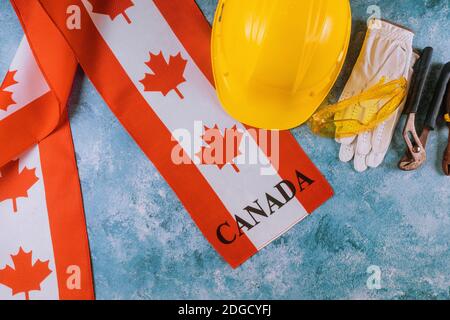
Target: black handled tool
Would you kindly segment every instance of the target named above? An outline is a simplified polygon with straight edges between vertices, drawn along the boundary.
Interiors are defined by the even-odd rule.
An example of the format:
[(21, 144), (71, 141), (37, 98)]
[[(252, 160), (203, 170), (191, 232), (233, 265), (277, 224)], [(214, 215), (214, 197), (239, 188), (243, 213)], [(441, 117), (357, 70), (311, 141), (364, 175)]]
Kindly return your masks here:
[(408, 148), (405, 155), (399, 162), (399, 168), (406, 171), (416, 170), (427, 160), (426, 145), (428, 138), (429, 130), (424, 129), (420, 137), (419, 136), (416, 129), (416, 115), (419, 109), (423, 95), (426, 82), (430, 70), (434, 48), (428, 47), (423, 50), (420, 58), (416, 63), (414, 67), (414, 74), (411, 82), (408, 97), (405, 106), (408, 117), (403, 133), (404, 139)]
[(431, 130), (435, 130), (436, 125), (438, 117), (441, 115), (441, 111), (444, 103), (444, 99), (446, 95), (449, 82), (450, 78), (450, 62), (444, 66), (441, 72), (440, 78), (439, 78), (431, 104), (428, 111), (427, 117), (425, 121), (425, 126)]
[(448, 176), (450, 176), (450, 61), (444, 67), (441, 73), (436, 91), (433, 99), (432, 106), (434, 108), (427, 118), (427, 125), (430, 125), (433, 130), (436, 123), (436, 119), (439, 117), (442, 104), (444, 108), (445, 118), (449, 128), (449, 133), (448, 144), (444, 154), (442, 165), (444, 173)]

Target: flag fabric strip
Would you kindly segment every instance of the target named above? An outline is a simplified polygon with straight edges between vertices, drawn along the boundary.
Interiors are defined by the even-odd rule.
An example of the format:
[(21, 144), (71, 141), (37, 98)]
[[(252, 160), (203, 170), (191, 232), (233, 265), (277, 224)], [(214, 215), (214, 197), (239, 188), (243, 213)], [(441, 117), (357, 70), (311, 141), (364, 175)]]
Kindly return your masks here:
[[(221, 107), (216, 96), (211, 68), (210, 47), (210, 27), (193, 0), (119, 0), (115, 1), (93, 0), (11, 0), (27, 36), (30, 49), (46, 86), (46, 94), (18, 108), (9, 105), (0, 124), (0, 147), (7, 151), (0, 156), (0, 167), (30, 146), (38, 142), (41, 151), (50, 140), (65, 151), (58, 156), (45, 158), (62, 171), (67, 170), (77, 175), (72, 153), (62, 141), (71, 144), (70, 132), (65, 131), (64, 138), (56, 139), (49, 133), (62, 124), (67, 130), (65, 106), (76, 66), (78, 62), (118, 119), (173, 189), (199, 228), (211, 244), (233, 268), (238, 266), (311, 213), (334, 194), (332, 189), (289, 132), (277, 132), (257, 131), (233, 120)], [(74, 224), (75, 234), (83, 244), (86, 239), (80, 218), (81, 199), (76, 196), (70, 199), (74, 206), (67, 214), (77, 218), (79, 223)], [(210, 161), (211, 155), (216, 155), (215, 141), (231, 141), (236, 143), (230, 154), (225, 153), (219, 157), (223, 162)], [(38, 128), (10, 143), (7, 138), (32, 119), (43, 119), (31, 124)], [(65, 247), (54, 242), (64, 243), (64, 239), (76, 239), (54, 231), (58, 227), (52, 227), (52, 234), (54, 255), (62, 255)], [(90, 272), (88, 260), (84, 259), (88, 245), (72, 249), (81, 257), (77, 264), (84, 275)], [(59, 281), (73, 257), (55, 260)], [(49, 213), (50, 225), (66, 226), (63, 218)], [(68, 13), (79, 15), (79, 27), (68, 27)], [(256, 163), (247, 162), (247, 149), (256, 150), (258, 154)], [(4, 89), (9, 90), (13, 86), (14, 70), (9, 71)], [(51, 179), (58, 186), (64, 179), (57, 173)], [(78, 182), (69, 175), (65, 181), (74, 188)], [(46, 96), (48, 100), (33, 109), (32, 104)], [(47, 198), (48, 208), (52, 208), (56, 198)], [(6, 90), (5, 103), (10, 103), (11, 96)], [(39, 263), (40, 275), (48, 271)], [(27, 252), (18, 251), (19, 257), (28, 257)], [(275, 153), (269, 146), (277, 146)]]
[[(32, 46), (27, 50), (18, 50), (24, 55), (17, 55), (12, 67), (14, 68), (15, 61), (26, 61), (28, 64), (23, 74), (19, 72), (16, 76), (22, 78), (16, 86), (19, 90), (30, 91), (28, 95), (17, 95), (23, 99), (38, 98), (41, 90), (45, 90), (49, 93), (44, 100), (36, 100), (31, 106), (30, 101), (19, 101), (5, 110), (0, 109), (0, 167), (41, 141), (52, 132), (60, 124), (71, 88), (77, 65), (76, 59), (66, 42), (37, 1), (19, 1), (12, 2), (29, 41), (20, 46)], [(29, 59), (25, 55), (33, 55), (34, 59)], [(27, 108), (23, 108), (26, 104)]]
[(18, 299), (59, 299), (59, 286), (56, 269), (56, 257), (54, 253), (47, 207), (46, 194), (39, 147), (35, 146), (29, 151), (1, 168), (0, 193), (0, 287), (0, 296), (1, 300)]
[(77, 170), (74, 157), (69, 125), (67, 121), (46, 139), (0, 169), (0, 299), (77, 300), (94, 298), (89, 249)]
[[(168, 1), (162, 0), (155, 0), (154, 3), (180, 41), (181, 41), (205, 76), (213, 86), (214, 82), (211, 65), (210, 43), (211, 39), (211, 29), (209, 24), (199, 9), (195, 1), (177, 0)], [(305, 191), (295, 195), (310, 214), (331, 197), (333, 196), (333, 190), (321, 173), (317, 169), (299, 145), (292, 134), (288, 131), (279, 132), (281, 145), (279, 149), (280, 155), (278, 172), (280, 176), (292, 181), (295, 180), (295, 171), (301, 168), (307, 172), (312, 172), (315, 178), (318, 183), (312, 185)]]
[[(58, 58), (58, 54), (46, 39), (44, 47), (37, 39), (46, 37), (36, 32), (23, 38), (0, 90), (0, 156), (2, 163), (0, 167), (0, 299), (93, 299), (94, 295), (88, 242), (81, 194), (67, 114), (65, 109), (77, 62), (65, 56)], [(64, 70), (52, 70), (59, 62), (52, 63), (49, 58), (64, 62)], [(29, 23), (37, 27), (35, 19), (40, 16), (32, 14), (27, 17)], [(47, 57), (41, 60), (35, 58), (41, 54)], [(59, 33), (55, 33), (59, 39), (63, 39)], [(48, 20), (48, 15), (40, 15)], [(28, 37), (34, 42), (31, 46)]]
[[(220, 166), (209, 165), (199, 162), (199, 153), (207, 147), (203, 143), (205, 132), (213, 130), (223, 132), (232, 128), (245, 135), (250, 129), (230, 118), (219, 105), (213, 86), (209, 53), (209, 26), (192, 0), (159, 1), (135, 0), (118, 13), (117, 3), (109, 7), (104, 1), (100, 7), (97, 1), (83, 0), (66, 0), (60, 1), (40, 0), (41, 4), (71, 46), (79, 62), (109, 106), (124, 126), (175, 191), (205, 236), (230, 265), (237, 267), (251, 256), (304, 218), (332, 195), (332, 189), (289, 133), (280, 133), (280, 168), (272, 168), (275, 174), (261, 175), (262, 165), (228, 162)], [(81, 9), (81, 27), (77, 29), (67, 29), (65, 9), (74, 5)], [(171, 154), (178, 147), (190, 156), (191, 163), (175, 165)], [(197, 148), (173, 135), (179, 129), (187, 130)], [(201, 135), (195, 134), (195, 122), (201, 122), (205, 129)], [(249, 144), (258, 147), (258, 141), (250, 139)], [(270, 159), (264, 155), (263, 163), (270, 163)]]
[[(54, 107), (55, 95), (51, 90), (39, 68), (27, 39), (23, 38), (4, 82), (9, 82), (1, 92), (10, 93), (8, 106), (0, 110), (0, 126), (8, 125), (9, 135), (0, 140), (2, 152), (5, 148), (18, 146), (9, 143), (10, 136), (26, 132), (20, 145), (26, 152), (12, 158), (4, 165), (0, 167), (0, 299), (94, 299), (93, 287), (88, 243), (80, 188), (67, 115), (63, 114), (55, 121), (60, 124), (56, 130), (43, 126), (52, 133), (39, 144), (29, 147), (36, 137), (30, 125), (40, 120), (39, 116), (47, 112), (47, 107)], [(3, 98), (0, 102), (5, 106)]]
[[(60, 1), (56, 2), (42, 3), (48, 13), (67, 38), (77, 56), (79, 62), (104, 99), (116, 116), (173, 189), (200, 229), (213, 246), (233, 267), (237, 267), (258, 251), (245, 235), (233, 244), (225, 244), (217, 238), (217, 226), (230, 220), (230, 214), (220, 199), (193, 163), (181, 166), (174, 163), (171, 158), (172, 150), (177, 147), (177, 142), (173, 141), (171, 133), (154, 112), (130, 80), (92, 22), (86, 10), (82, 10), (81, 21), (85, 22), (81, 30), (71, 30), (66, 34), (63, 28), (66, 16), (58, 14), (73, 2)], [(97, 54), (101, 56), (99, 60), (92, 59), (92, 51), (86, 50), (89, 42), (95, 43)], [(78, 5), (82, 6), (81, 1)]]
[(67, 114), (63, 114), (61, 119), (65, 120), (54, 132), (39, 144), (41, 162), (46, 192), (46, 199), (58, 281), (59, 299), (64, 300), (94, 300), (94, 289), (89, 246), (81, 191), (74, 151), (71, 132)]

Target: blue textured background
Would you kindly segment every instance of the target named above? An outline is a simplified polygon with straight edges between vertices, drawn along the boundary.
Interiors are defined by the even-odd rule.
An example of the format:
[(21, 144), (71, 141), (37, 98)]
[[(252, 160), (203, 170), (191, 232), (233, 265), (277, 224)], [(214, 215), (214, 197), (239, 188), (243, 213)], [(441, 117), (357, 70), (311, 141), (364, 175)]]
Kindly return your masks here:
[[(450, 179), (443, 176), (440, 167), (447, 131), (443, 126), (432, 137), (428, 148), (430, 157), (426, 167), (417, 172), (405, 173), (396, 169), (396, 163), (405, 150), (399, 128), (385, 163), (381, 168), (362, 174), (355, 173), (350, 165), (337, 162), (338, 147), (333, 141), (313, 137), (305, 127), (293, 131), (299, 142), (335, 188), (336, 196), (313, 215), (260, 253), (239, 269), (233, 270), (225, 264), (204, 239), (172, 191), (120, 125), (87, 79), (79, 72), (71, 102), (71, 120), (86, 212), (95, 278), (96, 291), (98, 299), (233, 298), (255, 299), (264, 298), (306, 299), (335, 298), (391, 299), (450, 298)], [(373, 4), (381, 6), (383, 17), (414, 29), (417, 33), (415, 45), (421, 48), (429, 44), (436, 48), (435, 60), (437, 64), (450, 60), (450, 13), (448, 0), (383, 0), (377, 1), (351, 0), (354, 18), (352, 42), (346, 68), (329, 99), (335, 101), (354, 63), (363, 39), (368, 6)], [(22, 35), (22, 30), (8, 1), (0, 0), (0, 74), (5, 74)], [(382, 268), (382, 290), (368, 291), (366, 268), (376, 264)], [(217, 0), (197, 0), (200, 6), (211, 22)], [(434, 80), (439, 66), (435, 65)]]

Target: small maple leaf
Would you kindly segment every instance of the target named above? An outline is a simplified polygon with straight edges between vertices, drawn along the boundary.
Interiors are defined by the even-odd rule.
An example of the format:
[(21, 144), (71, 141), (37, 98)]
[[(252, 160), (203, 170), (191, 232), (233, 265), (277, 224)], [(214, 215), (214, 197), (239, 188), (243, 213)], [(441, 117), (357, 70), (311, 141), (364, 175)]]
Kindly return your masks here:
[(12, 296), (24, 292), (26, 300), (29, 300), (29, 291), (40, 291), (41, 289), (40, 285), (52, 272), (49, 268), (49, 261), (43, 261), (37, 260), (33, 265), (32, 260), (32, 251), (26, 253), (20, 246), (19, 251), (16, 255), (10, 255), (13, 261), (14, 269), (8, 265), (3, 269), (0, 270), (0, 283), (12, 289)]
[(170, 56), (169, 62), (167, 63), (161, 51), (158, 55), (150, 54), (150, 60), (145, 64), (151, 69), (153, 74), (146, 73), (144, 79), (139, 81), (144, 85), (144, 91), (160, 91), (165, 97), (170, 91), (174, 90), (182, 100), (184, 97), (177, 87), (179, 85), (185, 82), (184, 73), (186, 67), (187, 61), (182, 58), (181, 53), (179, 53), (175, 56)]
[(24, 168), (19, 174), (19, 160), (15, 160), (10, 162), (6, 165), (0, 169), (1, 176), (0, 177), (0, 202), (11, 199), (13, 202), (13, 211), (17, 213), (17, 206), (16, 199), (22, 197), (28, 197), (28, 190), (39, 180), (35, 173), (36, 169), (32, 169)]
[(113, 21), (118, 15), (122, 15), (130, 25), (131, 21), (129, 17), (126, 13), (126, 10), (135, 5), (131, 0), (89, 0), (89, 1), (93, 7), (93, 13), (104, 14), (109, 16)]
[(239, 148), (244, 134), (238, 130), (236, 125), (231, 128), (224, 129), (224, 134), (222, 134), (217, 124), (212, 128), (204, 127), (205, 131), (202, 137), (203, 141), (209, 146), (205, 147), (202, 147), (201, 151), (196, 154), (204, 165), (217, 165), (220, 170), (227, 164), (231, 164), (233, 168), (236, 172), (241, 172), (233, 160), (241, 154)]
[(0, 87), (0, 109), (6, 111), (7, 111), (8, 107), (16, 103), (13, 99), (12, 97), (13, 93), (9, 91), (6, 91), (6, 89), (18, 83), (14, 78), (17, 72), (18, 71), (8, 71), (2, 84)]

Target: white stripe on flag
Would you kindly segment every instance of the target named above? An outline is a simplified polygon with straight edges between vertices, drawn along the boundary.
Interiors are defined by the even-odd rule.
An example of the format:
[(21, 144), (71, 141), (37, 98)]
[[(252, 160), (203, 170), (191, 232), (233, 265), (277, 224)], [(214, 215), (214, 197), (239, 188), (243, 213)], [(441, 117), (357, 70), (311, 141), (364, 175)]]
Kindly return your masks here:
[(13, 99), (15, 104), (10, 106), (6, 111), (0, 109), (0, 121), (4, 119), (13, 113), (21, 109), (31, 102), (47, 93), (50, 89), (43, 75), (36, 62), (26, 37), (23, 37), (9, 70), (12, 71), (17, 71), (13, 79), (18, 83), (7, 88), (7, 91), (13, 92)]
[[(53, 272), (41, 282), (41, 291), (30, 291), (30, 299), (45, 299), (54, 300), (59, 298), (59, 294), (54, 255), (47, 208), (45, 190), (41, 167), (39, 148), (40, 147), (36, 146), (19, 158), (19, 173), (26, 169), (36, 169), (35, 174), (39, 180), (28, 190), (28, 198), (17, 198), (17, 212), (14, 212), (13, 207), (12, 200), (7, 200), (0, 202), (0, 270), (4, 269), (7, 265), (14, 269), (15, 267), (11, 255), (16, 255), (21, 247), (26, 252), (32, 252), (32, 263), (34, 264), (38, 259), (44, 262), (49, 261), (49, 269)], [(0, 283), (0, 300), (23, 300), (26, 296), (21, 292), (13, 296), (10, 288)]]
[[(32, 252), (32, 262), (35, 263), (38, 259), (42, 261), (49, 261), (49, 267), (52, 272), (41, 284), (41, 290), (30, 292), (30, 299), (58, 299), (58, 288), (53, 247), (46, 201), (45, 189), (40, 160), (39, 147), (35, 146), (19, 158), (19, 173), (27, 169), (31, 170), (35, 169), (35, 174), (38, 179), (28, 190), (28, 197), (21, 197), (16, 199), (17, 212), (14, 213), (13, 202), (10, 198), (0, 202), (0, 270), (7, 265), (14, 269), (14, 265), (11, 255), (16, 255), (21, 247), (26, 252)], [(8, 108), (7, 112), (0, 110), (0, 120), (25, 107), (31, 102), (45, 94), (50, 90), (36, 62), (26, 38), (24, 37), (21, 42), (16, 54), (10, 67), (10, 71), (17, 71), (13, 79), (17, 82), (11, 89), (16, 104)], [(24, 299), (25, 297), (23, 293), (12, 296), (12, 289), (0, 283), (0, 299)]]

